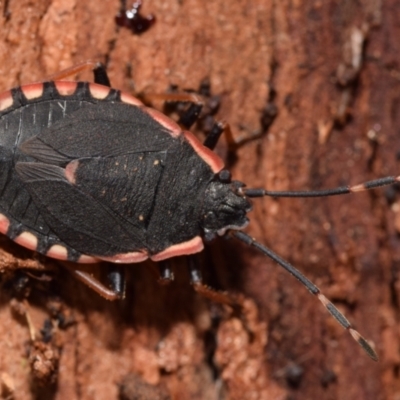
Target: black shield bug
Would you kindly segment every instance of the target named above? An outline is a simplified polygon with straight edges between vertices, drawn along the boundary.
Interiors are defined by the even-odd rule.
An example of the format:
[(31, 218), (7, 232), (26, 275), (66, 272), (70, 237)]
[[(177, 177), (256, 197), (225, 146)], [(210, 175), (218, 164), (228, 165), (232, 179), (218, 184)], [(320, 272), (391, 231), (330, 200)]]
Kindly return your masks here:
[[(393, 184), (399, 181), (400, 177), (388, 177), (353, 186), (318, 191), (280, 192), (246, 188), (243, 183), (232, 180), (221, 159), (212, 151), (222, 133), (227, 131), (225, 124), (216, 124), (203, 144), (188, 130), (199, 114), (202, 104), (194, 102), (177, 123), (128, 94), (112, 89), (105, 69), (100, 63), (87, 62), (55, 75), (47, 82), (17, 87), (0, 95), (0, 140), (1, 162), (0, 231), (21, 245), (53, 258), (75, 262), (72, 273), (109, 300), (118, 298), (123, 290), (123, 279), (118, 269), (110, 275), (114, 290), (109, 290), (88, 274), (79, 270), (78, 263), (92, 263), (104, 260), (114, 263), (137, 263), (149, 259), (160, 262), (176, 256), (194, 254), (203, 250), (204, 242), (219, 236), (230, 235), (268, 256), (299, 280), (311, 293), (317, 297), (337, 321), (348, 331), (373, 360), (378, 360), (375, 351), (313, 283), (286, 261), (242, 231), (248, 223), (247, 213), (251, 210), (250, 198), (267, 196), (280, 197), (313, 197), (339, 195)], [(223, 301), (223, 296), (202, 284), (199, 269), (192, 265), (191, 272), (192, 283), (199, 292)], [(89, 68), (93, 70), (95, 83), (62, 81), (68, 76)], [(160, 97), (177, 101), (194, 99), (185, 95), (173, 94)], [(166, 280), (174, 279), (168, 265), (162, 264), (162, 277)]]

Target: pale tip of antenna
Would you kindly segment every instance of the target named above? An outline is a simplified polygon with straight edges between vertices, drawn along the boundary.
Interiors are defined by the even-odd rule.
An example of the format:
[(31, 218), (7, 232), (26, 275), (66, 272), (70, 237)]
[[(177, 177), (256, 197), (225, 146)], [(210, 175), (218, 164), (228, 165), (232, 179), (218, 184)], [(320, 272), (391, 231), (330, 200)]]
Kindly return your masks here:
[(350, 188), (351, 193), (352, 192), (356, 192), (365, 191), (366, 189), (365, 185), (363, 184), (357, 184), (359, 185), (355, 185)]
[(349, 331), (352, 336), (363, 349), (372, 360), (377, 361), (379, 360), (378, 356), (374, 349), (372, 344), (371, 344), (355, 330), (351, 328), (350, 327)]
[(331, 304), (331, 303), (323, 294), (319, 293), (320, 294), (317, 294), (318, 299), (320, 300), (325, 307), (329, 307), (327, 306)]
[(358, 342), (359, 342), (359, 341), (362, 337), (359, 332), (355, 330), (352, 328), (350, 328), (349, 331), (353, 338)]
[(400, 182), (400, 174), (399, 176), (395, 177), (395, 181)]

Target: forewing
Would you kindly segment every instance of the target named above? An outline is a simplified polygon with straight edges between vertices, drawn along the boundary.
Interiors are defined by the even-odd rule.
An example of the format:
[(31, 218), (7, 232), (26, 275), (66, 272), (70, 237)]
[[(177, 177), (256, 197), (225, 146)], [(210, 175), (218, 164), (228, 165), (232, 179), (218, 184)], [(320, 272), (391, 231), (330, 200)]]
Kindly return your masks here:
[(144, 233), (127, 225), (126, 221), (92, 197), (70, 183), (67, 178), (65, 169), (47, 164), (26, 162), (28, 163), (17, 163), (16, 170), (19, 177), (33, 199), (47, 223), (64, 242), (76, 250), (88, 255), (111, 255), (141, 250), (144, 246)]
[(54, 123), (51, 127), (43, 129), (41, 133), (27, 140), (19, 147), (22, 152), (43, 162), (59, 165), (74, 159), (96, 157), (105, 157), (136, 153), (165, 151), (174, 143), (174, 139), (166, 128), (161, 125), (139, 107), (120, 103), (100, 102), (96, 104), (83, 104), (81, 108), (65, 118)]

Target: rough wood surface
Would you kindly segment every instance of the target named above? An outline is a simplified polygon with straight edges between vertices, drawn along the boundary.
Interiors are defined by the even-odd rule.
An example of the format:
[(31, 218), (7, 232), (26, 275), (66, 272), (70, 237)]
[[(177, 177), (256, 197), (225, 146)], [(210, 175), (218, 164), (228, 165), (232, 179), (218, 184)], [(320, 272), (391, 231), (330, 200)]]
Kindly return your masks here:
[[(378, 364), (371, 361), (302, 286), (273, 263), (236, 242), (220, 240), (201, 256), (206, 280), (214, 286), (246, 296), (246, 310), (238, 316), (197, 296), (189, 285), (184, 259), (175, 261), (176, 281), (167, 287), (159, 287), (151, 263), (128, 266), (128, 293), (125, 302), (109, 303), (75, 281), (57, 265), (2, 238), (0, 256), (2, 283), (0, 295), (0, 374), (2, 398), (11, 399), (195, 399), (398, 399), (400, 395), (399, 364), (399, 336), (400, 200), (397, 190), (391, 189), (327, 199), (256, 200), (248, 232), (283, 256), (314, 280), (366, 337), (373, 341), (380, 356)], [(140, 37), (116, 26), (113, 19), (120, 6), (119, 0), (7, 0), (0, 18), (0, 87), (3, 91), (13, 86), (38, 80), (85, 59), (101, 60), (107, 64), (114, 87), (134, 92), (165, 92), (171, 85), (195, 90), (204, 78), (210, 79), (212, 93), (222, 96), (218, 118), (229, 122), (237, 138), (262, 130), (262, 117), (276, 105), (279, 114), (261, 137), (241, 147), (230, 165), (235, 178), (246, 182), (250, 187), (263, 186), (272, 189), (315, 189), (362, 181), (399, 173), (400, 125), (400, 0), (337, 1), (333, 0), (146, 0), (142, 12), (155, 14), (158, 22)], [(49, 269), (52, 282), (32, 280), (18, 296), (14, 269)], [(51, 331), (50, 343), (41, 340)]]

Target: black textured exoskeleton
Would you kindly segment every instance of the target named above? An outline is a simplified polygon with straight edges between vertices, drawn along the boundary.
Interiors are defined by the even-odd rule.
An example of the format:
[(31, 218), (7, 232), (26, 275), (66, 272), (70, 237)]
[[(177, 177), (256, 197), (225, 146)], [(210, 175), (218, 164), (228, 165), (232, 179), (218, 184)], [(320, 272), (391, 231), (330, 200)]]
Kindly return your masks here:
[[(321, 294), (318, 288), (291, 265), (241, 231), (248, 223), (247, 213), (252, 209), (248, 198), (266, 196), (307, 197), (337, 195), (395, 183), (399, 177), (389, 177), (354, 186), (311, 192), (272, 192), (261, 189), (245, 189), (244, 184), (232, 180), (222, 161), (212, 150), (226, 127), (217, 123), (203, 144), (187, 130), (199, 114), (200, 104), (194, 104), (178, 124), (156, 110), (147, 107), (139, 100), (127, 94), (111, 88), (107, 74), (102, 65), (88, 62), (52, 77), (50, 81), (18, 87), (0, 95), (0, 231), (21, 245), (53, 258), (81, 263), (89, 263), (104, 260), (116, 263), (132, 263), (147, 260), (162, 261), (175, 256), (194, 254), (203, 250), (203, 241), (228, 234), (257, 249), (274, 260), (302, 282), (324, 305), (343, 327), (347, 329), (373, 359), (378, 359), (373, 349), (326, 297)], [(107, 298), (115, 298), (123, 293), (124, 280), (115, 271), (110, 275), (114, 291), (108, 291), (98, 282), (77, 268), (74, 272), (82, 280)], [(62, 81), (66, 76), (87, 68), (94, 69), (95, 83)], [(218, 299), (218, 294), (202, 285), (200, 272), (194, 267), (191, 274), (192, 283), (202, 292)], [(162, 278), (169, 281), (173, 276), (169, 268), (161, 265)], [(172, 94), (172, 100), (182, 101), (185, 96)]]

